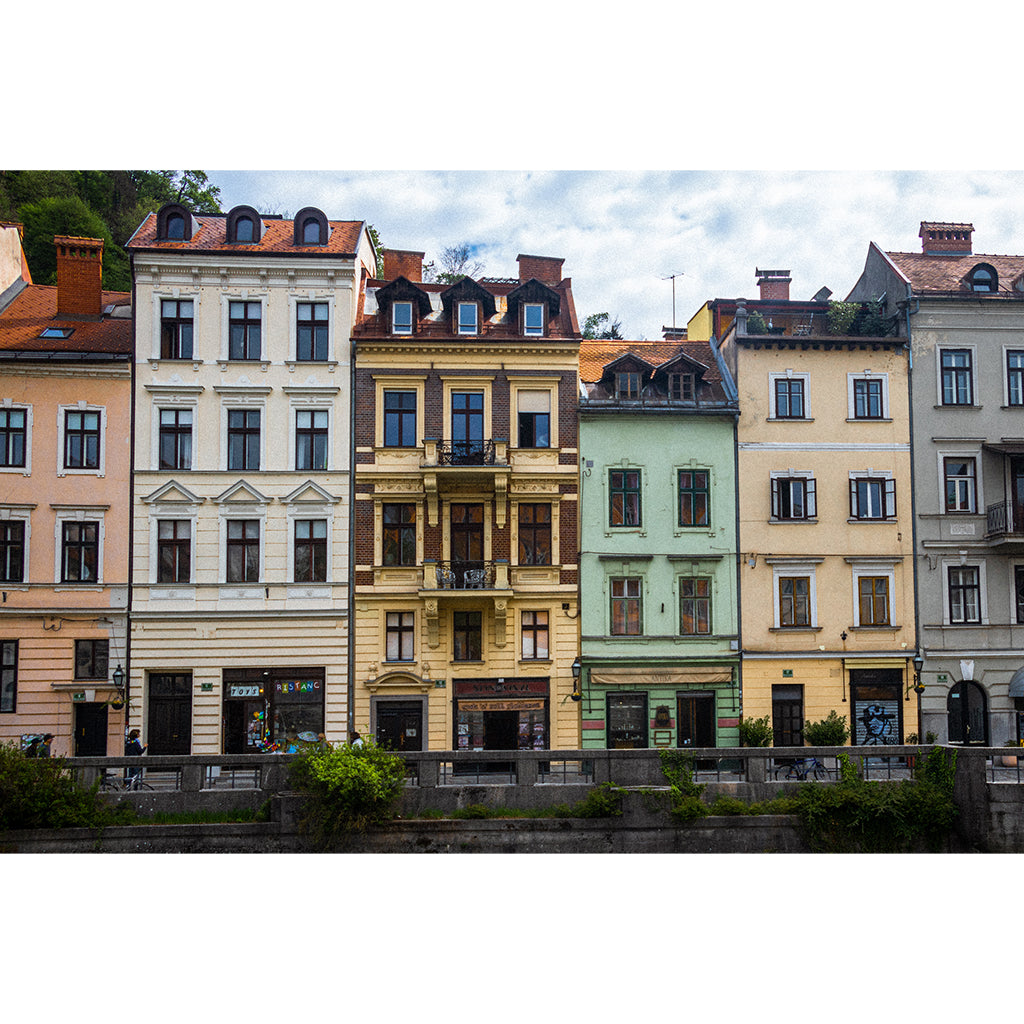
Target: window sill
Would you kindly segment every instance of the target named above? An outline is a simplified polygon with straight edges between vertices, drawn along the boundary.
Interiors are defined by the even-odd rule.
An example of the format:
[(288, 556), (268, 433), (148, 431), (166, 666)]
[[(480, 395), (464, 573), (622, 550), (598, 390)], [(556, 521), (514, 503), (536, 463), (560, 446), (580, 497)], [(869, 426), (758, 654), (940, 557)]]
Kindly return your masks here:
[(968, 404), (938, 404), (933, 407), (936, 410), (950, 410), (979, 411), (984, 407), (980, 405)]
[(774, 626), (769, 628), (769, 632), (778, 633), (816, 632), (819, 632), (824, 628), (820, 626)]
[(898, 524), (898, 519), (894, 517), (892, 518), (878, 518), (874, 517), (866, 518), (851, 517), (847, 519), (848, 524), (888, 524), (893, 525)]
[(319, 360), (307, 360), (289, 359), (285, 361), (285, 365), (290, 371), (294, 371), (297, 367), (312, 366), (323, 366), (328, 368), (332, 372), (338, 365), (338, 361), (329, 359)]
[(452, 659), (449, 664), (453, 666), (468, 665), (483, 665), (486, 663), (481, 659), (477, 660), (463, 659)]
[(809, 417), (776, 417), (767, 417), (765, 422), (776, 423), (813, 423), (815, 418)]
[(894, 624), (880, 624), (878, 625), (856, 625), (848, 627), (851, 631), (860, 632), (898, 631), (904, 628), (900, 625)]
[(544, 659), (535, 659), (521, 658), (519, 660), (519, 664), (532, 665), (550, 665), (554, 662), (550, 658)]
[(791, 519), (771, 518), (767, 521), (769, 525), (792, 525), (815, 524), (819, 523), (817, 517), (810, 517), (802, 519)]
[(847, 423), (890, 423), (894, 422), (890, 417), (848, 417), (846, 420)]

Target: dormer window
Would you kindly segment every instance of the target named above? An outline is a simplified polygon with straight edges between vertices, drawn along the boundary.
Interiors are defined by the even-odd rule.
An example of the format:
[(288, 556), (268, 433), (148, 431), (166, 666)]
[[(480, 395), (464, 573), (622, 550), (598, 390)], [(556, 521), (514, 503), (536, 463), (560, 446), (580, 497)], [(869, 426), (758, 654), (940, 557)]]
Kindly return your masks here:
[(413, 314), (411, 301), (399, 301), (392, 304), (392, 333), (402, 335), (411, 335), (413, 332)]
[(633, 372), (626, 372), (615, 374), (615, 393), (617, 399), (639, 399), (640, 395), (640, 374)]
[(478, 307), (476, 303), (458, 303), (458, 329), (457, 333), (460, 335), (475, 335), (479, 333), (478, 324)]
[(236, 223), (235, 241), (240, 242), (252, 242), (254, 239), (254, 225), (250, 217), (241, 217)]
[(972, 291), (978, 293), (992, 293), (997, 291), (998, 279), (995, 269), (987, 264), (979, 264), (970, 273), (969, 280)]
[(262, 237), (262, 222), (258, 212), (251, 206), (239, 206), (234, 208), (228, 213), (226, 224), (226, 239), (228, 243), (253, 244), (260, 242)]
[(188, 208), (180, 203), (167, 203), (159, 209), (157, 213), (156, 236), (158, 240), (179, 241), (190, 241), (192, 237), (194, 224), (192, 215)]
[(696, 394), (695, 375), (691, 373), (672, 373), (668, 375), (669, 398), (673, 401), (691, 402), (695, 400)]
[(328, 223), (325, 215), (318, 209), (310, 207), (301, 210), (297, 213), (294, 222), (294, 229), (293, 242), (296, 246), (319, 245), (326, 245), (328, 240)]
[(537, 303), (529, 303), (524, 305), (524, 323), (523, 330), (525, 336), (543, 336), (544, 330), (544, 308), (543, 304)]

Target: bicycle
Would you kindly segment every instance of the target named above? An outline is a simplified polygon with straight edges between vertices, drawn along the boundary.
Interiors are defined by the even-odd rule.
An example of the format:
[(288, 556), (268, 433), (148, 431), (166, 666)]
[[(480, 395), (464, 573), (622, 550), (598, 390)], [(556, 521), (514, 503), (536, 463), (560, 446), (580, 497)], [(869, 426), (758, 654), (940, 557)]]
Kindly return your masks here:
[(99, 791), (104, 792), (137, 791), (145, 790), (152, 791), (154, 787), (143, 781), (141, 768), (137, 774), (122, 779), (104, 770), (100, 780)]
[(823, 780), (832, 777), (829, 769), (815, 757), (807, 757), (785, 762), (776, 766), (775, 775), (776, 780), (792, 780), (807, 781), (810, 774), (816, 780)]

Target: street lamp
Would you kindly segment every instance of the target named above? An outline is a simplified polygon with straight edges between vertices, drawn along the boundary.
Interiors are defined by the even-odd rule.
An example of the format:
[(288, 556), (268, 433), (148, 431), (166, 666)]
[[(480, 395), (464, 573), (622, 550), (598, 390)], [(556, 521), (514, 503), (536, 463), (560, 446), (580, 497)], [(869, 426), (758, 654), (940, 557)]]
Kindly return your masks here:
[(569, 697), (575, 702), (581, 701), (581, 695), (579, 680), (581, 669), (581, 663), (578, 657), (574, 659), (571, 668), (573, 683), (573, 690)]
[(117, 709), (123, 705), (125, 700), (125, 672), (122, 666), (118, 664), (112, 675), (113, 682), (116, 689), (116, 697), (113, 706)]
[(917, 694), (924, 693), (925, 687), (921, 680), (924, 661), (923, 657), (918, 653), (914, 658), (912, 663), (914, 668), (914, 689)]

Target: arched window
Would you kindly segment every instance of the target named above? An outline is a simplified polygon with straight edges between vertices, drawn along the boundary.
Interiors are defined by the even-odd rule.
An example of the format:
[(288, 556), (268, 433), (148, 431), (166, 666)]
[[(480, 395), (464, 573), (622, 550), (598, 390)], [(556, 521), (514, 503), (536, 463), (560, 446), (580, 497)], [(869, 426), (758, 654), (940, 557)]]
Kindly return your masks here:
[(987, 698), (984, 690), (977, 682), (970, 680), (963, 680), (952, 687), (947, 698), (948, 733), (950, 743), (972, 744), (988, 746), (988, 729)]
[(192, 214), (184, 205), (172, 203), (163, 205), (157, 214), (157, 238), (161, 240), (184, 241), (192, 240)]
[(262, 232), (262, 222), (256, 210), (248, 206), (239, 206), (234, 208), (228, 213), (226, 225), (226, 238), (228, 243), (252, 244), (257, 243), (261, 240)]
[(318, 245), (326, 245), (328, 240), (328, 223), (325, 215), (320, 210), (311, 207), (300, 210), (296, 215), (294, 223), (294, 242), (295, 246)]
[(972, 270), (969, 278), (972, 291), (979, 293), (989, 293), (996, 292), (998, 287), (998, 277), (994, 268), (986, 264), (980, 264)]
[(251, 218), (244, 216), (238, 219), (235, 226), (235, 241), (240, 242), (252, 242), (254, 239), (254, 226)]

